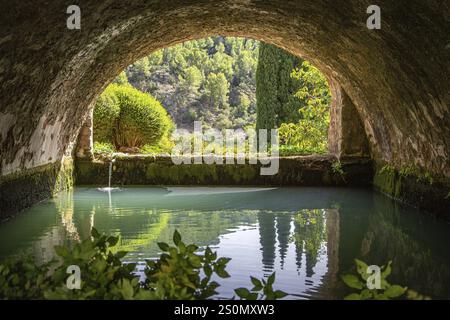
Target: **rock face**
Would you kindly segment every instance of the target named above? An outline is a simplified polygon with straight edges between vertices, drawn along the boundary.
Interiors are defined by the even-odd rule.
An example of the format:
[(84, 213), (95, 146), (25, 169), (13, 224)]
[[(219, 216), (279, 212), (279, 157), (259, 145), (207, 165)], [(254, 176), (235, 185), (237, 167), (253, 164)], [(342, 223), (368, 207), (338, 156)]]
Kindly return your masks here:
[(0, 0), (0, 140), (0, 171), (2, 176), (18, 171), (60, 161), (71, 142), (75, 141), (94, 101), (109, 82), (124, 68), (138, 59), (158, 49), (188, 40), (214, 35), (247, 36), (277, 45), (312, 62), (329, 78), (340, 86), (358, 113), (368, 140), (371, 155), (379, 166), (389, 164), (397, 168), (413, 165), (430, 174), (437, 180), (450, 180), (450, 110), (450, 74), (450, 2), (440, 0), (376, 1), (381, 8), (381, 30), (369, 30), (366, 26), (367, 8), (371, 3), (366, 0), (331, 1), (325, 0), (199, 0), (145, 1), (86, 0), (81, 2), (81, 30), (66, 29), (67, 7), (72, 3), (64, 1), (37, 2), (29, 0), (15, 1)]

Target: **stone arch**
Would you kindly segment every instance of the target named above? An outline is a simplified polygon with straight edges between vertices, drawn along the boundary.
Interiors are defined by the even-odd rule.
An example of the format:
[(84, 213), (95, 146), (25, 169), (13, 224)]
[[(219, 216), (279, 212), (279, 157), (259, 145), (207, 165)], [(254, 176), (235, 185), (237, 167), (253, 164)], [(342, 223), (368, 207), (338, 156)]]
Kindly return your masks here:
[(59, 161), (77, 135), (92, 103), (105, 86), (127, 65), (153, 51), (181, 42), (211, 35), (246, 36), (274, 44), (311, 61), (329, 78), (338, 83), (360, 115), (369, 141), (372, 155), (378, 165), (390, 164), (397, 167), (414, 165), (440, 179), (448, 181), (450, 174), (449, 158), (450, 150), (449, 91), (450, 3), (438, 0), (401, 2), (385, 0), (377, 1), (382, 11), (382, 30), (369, 30), (366, 26), (366, 10), (371, 2), (366, 0), (332, 1), (324, 0), (287, 1), (283, 0), (199, 0), (149, 1), (139, 0), (131, 2), (108, 0), (99, 2), (94, 0), (78, 1), (82, 15), (81, 30), (67, 30), (65, 23), (67, 7), (77, 1), (59, 1), (42, 5), (30, 0), (2, 4), (0, 28), (0, 167), (2, 176)]

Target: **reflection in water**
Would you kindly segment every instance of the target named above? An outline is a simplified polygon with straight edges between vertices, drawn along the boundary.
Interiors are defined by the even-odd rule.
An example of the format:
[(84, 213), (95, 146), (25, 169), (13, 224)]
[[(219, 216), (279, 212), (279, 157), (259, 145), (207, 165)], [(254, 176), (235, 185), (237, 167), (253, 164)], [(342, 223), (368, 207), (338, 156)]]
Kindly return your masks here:
[(258, 213), (258, 220), (259, 226), (260, 240), (262, 255), (262, 262), (264, 269), (264, 271), (268, 273), (272, 271), (274, 267), (275, 258), (276, 234), (275, 217), (271, 214), (266, 212), (266, 213), (260, 212), (262, 213)]
[(276, 214), (276, 222), (278, 239), (279, 247), (279, 255), (281, 262), (280, 266), (282, 270), (283, 269), (288, 249), (289, 245), (289, 241), (291, 233), (291, 216), (287, 214)]
[(32, 254), (39, 263), (52, 259), (54, 245), (87, 239), (93, 226), (103, 232), (121, 236), (116, 250), (128, 250), (127, 261), (138, 263), (138, 269), (142, 269), (145, 259), (157, 257), (160, 251), (156, 243), (161, 241), (170, 242), (174, 230), (178, 228), (185, 242), (194, 242), (202, 246), (210, 245), (219, 255), (232, 258), (228, 268), (232, 278), (220, 280), (219, 298), (231, 297), (235, 287), (250, 286), (249, 276), (266, 276), (277, 271), (277, 288), (288, 292), (291, 299), (342, 298), (347, 291), (339, 280), (339, 275), (352, 271), (354, 258), (360, 258), (372, 264), (383, 264), (392, 259), (394, 268), (392, 280), (433, 297), (450, 298), (450, 255), (443, 245), (450, 240), (449, 226), (439, 224), (415, 211), (398, 206), (389, 199), (366, 190), (307, 188), (252, 189), (248, 188), (203, 188), (198, 189), (128, 188), (118, 192), (101, 192), (95, 189), (78, 188), (72, 193), (62, 194), (57, 198), (40, 204), (0, 227), (0, 258)]
[(295, 229), (294, 240), (297, 247), (297, 252), (301, 252), (305, 254), (306, 272), (307, 277), (311, 277), (313, 274), (313, 267), (316, 265), (319, 255), (323, 253), (326, 236), (324, 233), (325, 219), (326, 210), (301, 210), (295, 215), (294, 220)]

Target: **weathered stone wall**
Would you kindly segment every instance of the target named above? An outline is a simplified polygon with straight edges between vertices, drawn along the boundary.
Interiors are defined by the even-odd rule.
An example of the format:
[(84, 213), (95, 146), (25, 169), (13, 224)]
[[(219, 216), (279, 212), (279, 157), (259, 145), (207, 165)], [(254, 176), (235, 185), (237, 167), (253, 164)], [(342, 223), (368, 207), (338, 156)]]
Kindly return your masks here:
[(11, 217), (22, 210), (31, 206), (38, 202), (49, 198), (63, 190), (71, 189), (73, 185), (73, 162), (71, 158), (64, 158), (63, 162), (56, 164), (49, 164), (26, 170), (0, 177), (0, 222)]
[[(174, 165), (170, 157), (136, 156), (119, 156), (113, 166), (112, 185), (119, 185), (240, 185), (305, 186), (370, 186), (373, 177), (371, 160), (367, 158), (356, 157), (348, 158), (340, 163), (341, 172), (333, 168), (337, 162), (336, 158), (332, 156), (322, 156), (288, 157), (280, 159), (280, 165), (278, 174), (271, 176), (261, 176), (260, 171), (260, 165), (222, 165), (192, 164)], [(75, 184), (80, 185), (90, 184), (104, 186), (108, 184), (109, 160), (97, 160), (93, 161), (77, 160), (75, 167)]]
[(423, 210), (438, 217), (443, 220), (450, 221), (450, 183), (438, 181), (434, 181), (432, 177), (413, 172), (409, 172), (405, 170), (398, 170), (392, 167), (385, 167), (375, 170), (373, 185), (376, 189), (385, 194), (390, 196), (396, 200), (403, 202)]
[(355, 107), (349, 97), (335, 81), (330, 80), (329, 83), (332, 96), (332, 100), (330, 112), (330, 124), (328, 138), (328, 148), (330, 153), (338, 157), (338, 158), (348, 156), (370, 156), (369, 144), (359, 115)]

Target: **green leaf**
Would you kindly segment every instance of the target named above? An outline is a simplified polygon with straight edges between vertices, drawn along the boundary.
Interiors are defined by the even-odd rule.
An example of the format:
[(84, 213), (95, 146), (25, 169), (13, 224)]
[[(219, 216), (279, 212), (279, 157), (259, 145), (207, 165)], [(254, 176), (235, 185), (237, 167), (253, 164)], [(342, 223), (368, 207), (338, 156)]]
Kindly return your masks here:
[(160, 249), (165, 252), (169, 251), (169, 247), (170, 248), (168, 244), (163, 242), (158, 242), (157, 244)]
[(363, 289), (364, 287), (363, 283), (355, 276), (350, 274), (346, 275), (344, 275), (341, 277), (345, 284), (350, 287), (356, 289)]
[(49, 290), (44, 292), (44, 298), (47, 300), (62, 300), (64, 297), (59, 293), (55, 291), (51, 291)]
[(381, 277), (382, 279), (386, 279), (391, 273), (392, 269), (391, 268), (392, 261), (389, 261), (388, 264), (381, 273)]
[(280, 290), (276, 290), (274, 293), (276, 299), (280, 299), (286, 297), (288, 294)]
[(177, 246), (178, 246), (180, 254), (184, 255), (187, 252), (185, 244), (181, 241), (180, 241)]
[(213, 252), (211, 256), (212, 261), (213, 261), (217, 259), (217, 252)]
[(407, 299), (412, 300), (417, 300), (415, 299), (419, 298), (419, 296), (418, 292), (417, 292), (413, 290), (408, 290), (407, 293)]
[(107, 265), (106, 261), (104, 260), (97, 260), (93, 263), (92, 268), (95, 270), (99, 273), (103, 272), (105, 269)]
[(156, 262), (152, 260), (146, 260), (146, 262), (147, 266), (151, 268), (155, 268), (156, 266)]
[(173, 247), (169, 247), (169, 253), (171, 257), (176, 258), (178, 254), (178, 252), (177, 248)]
[(135, 263), (129, 263), (122, 266), (127, 269), (126, 270), (130, 273), (134, 272), (134, 271), (136, 268), (137, 264)]
[(196, 268), (200, 268), (202, 265), (200, 257), (195, 255), (190, 255), (188, 258), (188, 260), (192, 267)]
[(203, 269), (206, 276), (209, 277), (212, 275), (212, 268), (208, 265), (204, 265)]
[(251, 278), (250, 276), (252, 284), (256, 287), (262, 287), (262, 284), (260, 280), (256, 278), (251, 276)]
[(268, 277), (267, 284), (269, 285), (273, 285), (273, 284), (275, 281), (275, 272), (273, 273)]
[(258, 296), (258, 293), (251, 293), (247, 296), (247, 300), (257, 300)]
[(271, 292), (268, 292), (266, 295), (265, 301), (266, 300), (274, 300), (276, 299), (274, 294), (271, 290)]
[(223, 258), (219, 258), (216, 263), (219, 265), (225, 266), (231, 259), (232, 258), (225, 258), (221, 257)]
[(364, 280), (367, 280), (368, 276), (367, 271), (368, 265), (364, 262), (360, 260), (356, 259), (355, 260), (357, 268), (357, 271)]
[(126, 256), (128, 252), (126, 251), (118, 251), (115, 255), (115, 256), (117, 259), (121, 259)]
[(387, 294), (382, 293), (384, 294), (375, 294), (375, 295), (374, 299), (377, 300), (389, 300), (389, 298), (385, 295)]
[(382, 278), (381, 281), (381, 289), (385, 290), (386, 289), (391, 285), (387, 282), (388, 281)]
[(208, 246), (205, 250), (205, 257), (208, 261), (212, 261), (213, 260), (212, 258), (212, 254), (213, 254), (211, 249)]
[(216, 269), (216, 274), (221, 278), (229, 278), (230, 276), (227, 271), (226, 271), (223, 269), (218, 269), (217, 271)]
[(363, 300), (367, 300), (371, 298), (372, 297), (372, 293), (371, 290), (367, 289), (365, 289), (361, 291), (360, 295), (360, 299)]
[(66, 257), (69, 253), (67, 247), (61, 246), (55, 246), (54, 249), (56, 254), (61, 257)]
[(250, 293), (248, 289), (244, 288), (239, 288), (234, 290), (235, 292), (240, 298), (245, 299), (249, 297)]
[(352, 294), (351, 294), (345, 297), (344, 300), (361, 300), (361, 298), (359, 294), (354, 293)]
[(195, 244), (191, 244), (189, 245), (188, 245), (186, 249), (188, 251), (186, 252), (193, 253), (198, 250), (198, 246), (194, 245)]
[(112, 236), (108, 237), (107, 241), (111, 247), (115, 246), (118, 242), (119, 238), (117, 237)]
[(125, 300), (129, 300), (133, 298), (134, 290), (129, 280), (127, 279), (122, 279), (121, 293), (123, 297)]
[(215, 281), (212, 281), (209, 285), (210, 288), (214, 290), (219, 287), (220, 287), (220, 284)]
[(180, 233), (176, 230), (175, 229), (173, 236), (173, 241), (176, 246), (178, 246), (181, 241), (181, 237)]
[(96, 239), (100, 237), (100, 233), (98, 232), (96, 228), (92, 227), (91, 232), (91, 236)]
[(391, 286), (385, 290), (384, 294), (388, 297), (390, 298), (394, 298), (398, 297), (402, 295), (406, 292), (407, 288), (406, 287), (402, 287), (398, 285), (393, 285)]

